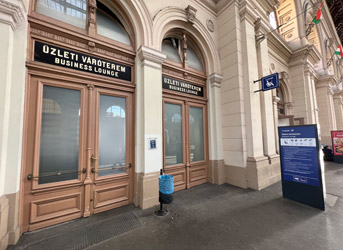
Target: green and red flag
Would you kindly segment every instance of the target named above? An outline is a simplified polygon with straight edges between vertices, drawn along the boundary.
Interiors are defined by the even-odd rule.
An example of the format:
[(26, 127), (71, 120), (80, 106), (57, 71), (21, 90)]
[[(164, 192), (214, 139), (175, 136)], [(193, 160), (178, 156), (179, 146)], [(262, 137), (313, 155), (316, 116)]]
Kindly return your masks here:
[(342, 60), (343, 58), (343, 52), (342, 47), (340, 44), (339, 46), (335, 52), (334, 54), (339, 55)]
[(322, 12), (321, 9), (323, 7), (325, 0), (323, 1), (322, 2), (318, 10), (316, 15), (312, 21), (313, 23), (318, 24), (321, 22), (321, 18), (320, 20)]

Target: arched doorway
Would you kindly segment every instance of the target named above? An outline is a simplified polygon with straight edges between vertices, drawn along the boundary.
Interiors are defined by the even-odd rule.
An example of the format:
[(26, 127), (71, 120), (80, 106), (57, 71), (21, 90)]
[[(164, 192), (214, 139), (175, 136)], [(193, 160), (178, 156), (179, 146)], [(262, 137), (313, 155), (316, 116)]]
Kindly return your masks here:
[(167, 58), (163, 64), (162, 76), (163, 92), (163, 119), (164, 141), (164, 159), (163, 164), (165, 173), (173, 175), (174, 179), (175, 190), (180, 190), (204, 183), (208, 182), (208, 145), (207, 92), (205, 67), (203, 57), (196, 43), (188, 33), (182, 30), (175, 29), (167, 33), (162, 42), (162, 52), (166, 54)]
[(23, 156), (22, 209), (22, 232), (31, 231), (73, 219), (87, 216), (131, 203), (133, 199), (133, 174), (134, 144), (133, 122), (134, 118), (133, 95), (135, 90), (134, 77), (134, 40), (132, 29), (113, 1), (89, 1), (83, 0), (73, 1), (37, 0), (30, 3), (29, 23), (31, 31), (29, 39), (30, 53), (27, 60), (28, 74), (26, 94)]

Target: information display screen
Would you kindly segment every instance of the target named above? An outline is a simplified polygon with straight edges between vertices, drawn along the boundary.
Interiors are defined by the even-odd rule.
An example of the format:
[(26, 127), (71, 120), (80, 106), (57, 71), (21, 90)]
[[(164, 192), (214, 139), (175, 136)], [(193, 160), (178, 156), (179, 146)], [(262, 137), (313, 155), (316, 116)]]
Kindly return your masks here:
[(279, 127), (281, 165), (283, 181), (289, 181), (315, 186), (321, 186), (318, 156), (319, 150), (317, 135), (316, 126), (288, 126), (286, 127)]

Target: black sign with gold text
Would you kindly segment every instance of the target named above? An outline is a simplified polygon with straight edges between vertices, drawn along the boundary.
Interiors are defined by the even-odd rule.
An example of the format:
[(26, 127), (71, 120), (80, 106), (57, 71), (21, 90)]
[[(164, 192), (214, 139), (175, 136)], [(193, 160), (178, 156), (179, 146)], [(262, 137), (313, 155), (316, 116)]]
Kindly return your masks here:
[(40, 62), (46, 63), (63, 67), (82, 71), (110, 77), (127, 81), (131, 81), (131, 67), (121, 64), (101, 59), (91, 56), (73, 51), (61, 48), (51, 45), (35, 41), (35, 47), (34, 60)]
[(165, 89), (174, 91), (187, 94), (193, 95), (201, 97), (204, 97), (204, 88), (201, 86), (200, 86), (186, 82), (185, 82), (171, 78), (166, 76), (162, 76), (162, 88)]

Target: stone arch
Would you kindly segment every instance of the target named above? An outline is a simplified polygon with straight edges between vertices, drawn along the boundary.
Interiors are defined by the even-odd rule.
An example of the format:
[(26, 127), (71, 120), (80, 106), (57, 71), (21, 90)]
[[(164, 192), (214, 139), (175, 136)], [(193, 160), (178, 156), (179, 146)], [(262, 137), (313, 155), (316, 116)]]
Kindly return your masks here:
[(204, 57), (204, 61), (206, 70), (206, 73), (208, 76), (214, 73), (220, 73), (220, 69), (219, 56), (214, 42), (211, 36), (204, 25), (196, 18), (193, 25), (188, 22), (187, 14), (185, 10), (177, 7), (168, 7), (159, 11), (154, 17), (154, 21), (153, 32), (155, 35), (152, 47), (157, 50), (161, 51), (162, 41), (166, 34), (170, 31), (176, 29), (182, 29), (188, 32), (194, 39), (201, 52)]
[(292, 103), (292, 95), (290, 86), (289, 81), (289, 75), (284, 71), (280, 73), (280, 87), (284, 95), (286, 103)]

